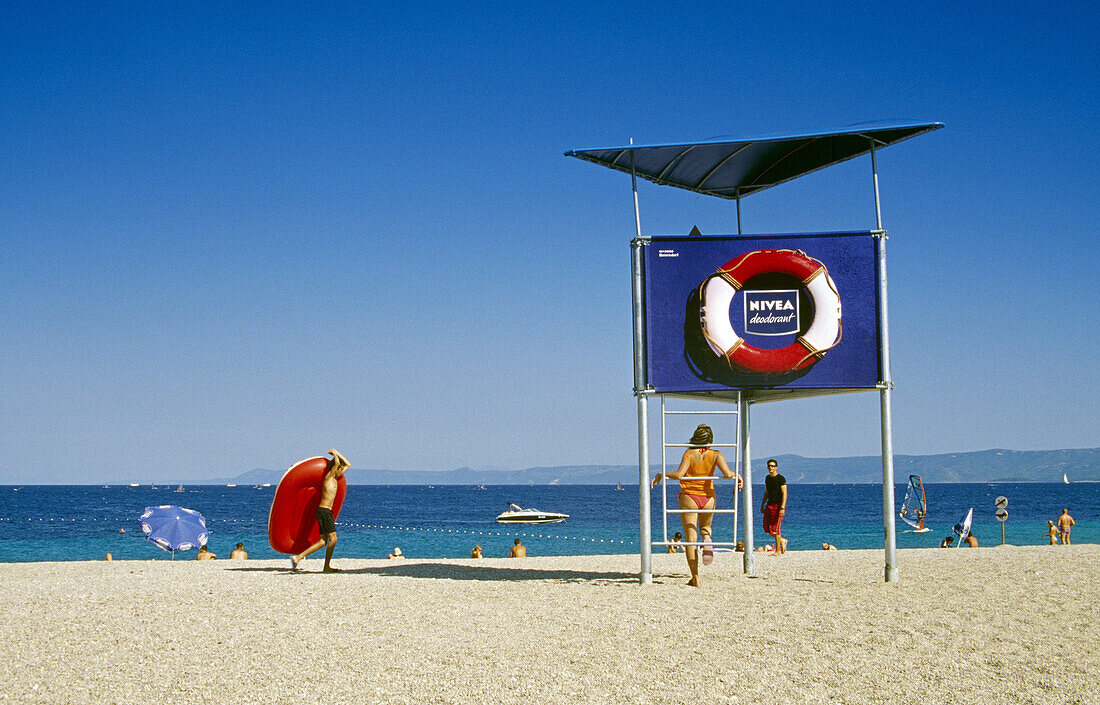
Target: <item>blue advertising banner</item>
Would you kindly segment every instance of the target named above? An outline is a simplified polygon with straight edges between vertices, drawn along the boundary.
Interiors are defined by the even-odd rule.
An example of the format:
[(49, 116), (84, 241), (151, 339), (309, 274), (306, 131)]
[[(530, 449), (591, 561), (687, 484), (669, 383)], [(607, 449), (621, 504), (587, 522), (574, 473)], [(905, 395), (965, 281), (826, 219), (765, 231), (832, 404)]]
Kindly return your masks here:
[(708, 236), (652, 237), (644, 251), (647, 383), (659, 392), (699, 392), (744, 389), (873, 389), (881, 378), (878, 339), (876, 244), (870, 231), (857, 232), (714, 237)]

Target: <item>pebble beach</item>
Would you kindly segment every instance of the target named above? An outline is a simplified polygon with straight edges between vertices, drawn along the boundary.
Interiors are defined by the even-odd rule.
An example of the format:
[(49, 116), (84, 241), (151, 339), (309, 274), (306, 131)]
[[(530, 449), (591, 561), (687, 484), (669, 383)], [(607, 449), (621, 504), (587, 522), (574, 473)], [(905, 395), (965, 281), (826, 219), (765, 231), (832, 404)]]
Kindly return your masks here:
[(793, 551), (783, 556), (755, 554), (756, 574), (743, 574), (741, 554), (722, 554), (702, 570), (702, 588), (691, 588), (683, 555), (653, 554), (653, 585), (638, 584), (639, 555), (423, 560), (334, 559), (340, 574), (320, 574), (321, 559), (306, 559), (300, 572), (290, 572), (287, 560), (0, 563), (0, 702), (45, 704), (59, 703), (682, 703), (1100, 703), (1100, 545), (1085, 545), (898, 550), (899, 583), (883, 583), (883, 550)]

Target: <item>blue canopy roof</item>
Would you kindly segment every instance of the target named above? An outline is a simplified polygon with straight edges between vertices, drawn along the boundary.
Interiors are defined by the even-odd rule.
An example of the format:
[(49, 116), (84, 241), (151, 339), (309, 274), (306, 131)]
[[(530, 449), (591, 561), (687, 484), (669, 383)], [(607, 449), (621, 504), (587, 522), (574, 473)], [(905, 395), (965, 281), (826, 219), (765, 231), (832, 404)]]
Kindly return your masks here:
[(844, 129), (811, 133), (781, 134), (752, 137), (718, 137), (695, 143), (627, 146), (567, 151), (565, 155), (593, 162), (627, 173), (631, 173), (631, 151), (634, 155), (634, 168), (638, 176), (653, 182), (729, 199), (746, 196), (834, 164), (868, 153), (873, 140), (876, 149), (943, 127), (944, 123), (877, 122), (857, 124)]

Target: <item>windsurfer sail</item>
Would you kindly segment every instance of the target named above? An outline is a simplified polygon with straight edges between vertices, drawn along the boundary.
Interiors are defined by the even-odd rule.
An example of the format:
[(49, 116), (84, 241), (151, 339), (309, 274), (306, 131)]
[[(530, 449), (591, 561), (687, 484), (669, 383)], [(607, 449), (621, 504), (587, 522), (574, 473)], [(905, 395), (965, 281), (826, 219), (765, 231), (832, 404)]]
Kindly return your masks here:
[(917, 475), (910, 475), (899, 516), (905, 522), (911, 526), (918, 532), (930, 531), (924, 525), (927, 512), (927, 505), (926, 496), (921, 477)]

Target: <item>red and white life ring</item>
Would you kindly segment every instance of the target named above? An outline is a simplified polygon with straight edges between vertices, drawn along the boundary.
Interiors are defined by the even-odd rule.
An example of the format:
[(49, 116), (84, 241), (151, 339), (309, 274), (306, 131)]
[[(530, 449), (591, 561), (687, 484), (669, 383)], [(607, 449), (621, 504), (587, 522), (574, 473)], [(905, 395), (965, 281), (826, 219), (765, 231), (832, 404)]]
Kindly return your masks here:
[[(786, 250), (760, 250), (745, 254), (728, 262), (700, 285), (700, 316), (703, 333), (711, 349), (732, 365), (758, 373), (777, 374), (803, 369), (812, 365), (840, 342), (842, 331), (840, 298), (835, 285), (824, 264), (800, 251)], [(730, 321), (729, 310), (734, 297), (752, 277), (768, 273), (783, 273), (799, 279), (813, 301), (814, 318), (806, 334), (784, 348), (771, 350), (752, 347), (735, 331)]]

